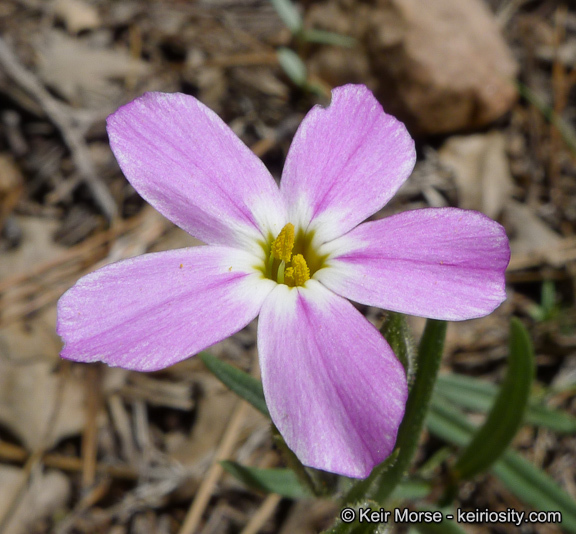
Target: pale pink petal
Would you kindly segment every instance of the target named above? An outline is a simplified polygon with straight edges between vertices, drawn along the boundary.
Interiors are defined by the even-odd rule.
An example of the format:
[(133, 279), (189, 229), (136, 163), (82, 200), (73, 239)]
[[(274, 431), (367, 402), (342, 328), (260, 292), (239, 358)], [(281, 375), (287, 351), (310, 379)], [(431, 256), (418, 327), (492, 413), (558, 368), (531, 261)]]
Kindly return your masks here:
[(110, 365), (142, 371), (150, 371), (164, 368), (195, 354), (238, 331), (256, 317), (265, 298), (275, 285), (272, 281), (264, 279), (251, 268), (255, 257), (236, 249), (219, 246), (204, 246), (145, 255), (112, 264), (86, 276), (62, 296), (58, 304), (58, 333), (65, 342), (61, 357), (83, 362), (104, 361)]
[(209, 244), (242, 245), (251, 246), (269, 231), (278, 233), (286, 222), (284, 204), (276, 184), (263, 164), (214, 112), (192, 97), (182, 94), (147, 93), (117, 110), (108, 117), (107, 127), (112, 149), (126, 177), (141, 196), (166, 217), (194, 236)]
[(265, 397), (273, 420), (288, 445), (304, 465), (353, 477), (365, 478), (374, 466), (384, 460), (393, 450), (399, 425), (403, 416), (407, 394), (405, 373), (389, 346), (377, 330), (347, 301), (329, 291), (314, 280), (309, 280), (304, 288), (290, 288), (279, 284), (265, 300), (259, 319), (258, 345)]
[(446, 320), (463, 320), (487, 315), (505, 300), (505, 272), (510, 256), (508, 240), (502, 226), (478, 212), (453, 208), (431, 208), (406, 212), (376, 221), (362, 224), (346, 235), (323, 246), (320, 252), (331, 255), (326, 268), (315, 273), (315, 278), (337, 293), (356, 302), (413, 315)]
[(301, 228), (316, 232), (316, 238), (319, 243), (341, 236), (384, 206), (408, 177), (412, 170), (416, 159), (414, 144), (404, 125), (391, 116), (384, 113), (381, 106), (368, 89), (361, 85), (347, 85), (332, 90), (332, 103), (326, 108), (317, 106), (308, 113), (298, 129), (287, 158), (281, 182), (281, 190), (289, 206), (289, 220)]

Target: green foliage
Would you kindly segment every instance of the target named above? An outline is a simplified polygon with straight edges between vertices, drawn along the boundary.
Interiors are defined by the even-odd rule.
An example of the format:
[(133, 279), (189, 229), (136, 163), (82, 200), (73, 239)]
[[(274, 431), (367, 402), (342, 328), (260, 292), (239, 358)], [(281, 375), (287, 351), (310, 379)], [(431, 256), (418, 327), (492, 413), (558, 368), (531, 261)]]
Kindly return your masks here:
[[(353, 47), (357, 41), (351, 37), (332, 32), (322, 30), (305, 28), (300, 12), (290, 0), (270, 0), (282, 20), (291, 33), (297, 45), (296, 47), (300, 52), (307, 47), (301, 45), (308, 43), (314, 43), (345, 47)], [(330, 97), (330, 88), (319, 80), (314, 81), (309, 78), (305, 62), (300, 55), (290, 48), (280, 47), (277, 51), (278, 63), (290, 80), (298, 87), (322, 97)]]
[(273, 6), (283, 22), (293, 35), (302, 31), (303, 27), (303, 22), (299, 12), (295, 5), (289, 0), (270, 0)]
[(199, 356), (208, 369), (229, 388), (238, 395), (252, 405), (264, 415), (269, 416), (265, 400), (261, 381), (253, 377), (231, 365), (217, 358), (206, 352), (202, 352)]
[[(576, 533), (576, 502), (553, 481), (546, 473), (539, 469), (514, 451), (508, 449), (490, 469), (518, 499), (539, 511), (560, 511), (562, 515), (562, 525), (565, 530), (572, 533)], [(466, 446), (472, 438), (476, 429), (468, 420), (465, 415), (451, 404), (440, 398), (433, 398), (427, 420), (428, 429), (437, 436), (449, 442), (462, 447)]]
[(540, 305), (534, 304), (528, 311), (533, 320), (540, 322), (544, 322), (549, 321), (555, 318), (559, 315), (560, 310), (557, 303), (555, 286), (552, 280), (545, 280), (542, 285), (541, 298)]
[(345, 47), (351, 47), (356, 44), (356, 40), (351, 37), (328, 31), (315, 29), (307, 29), (304, 27), (303, 20), (296, 6), (289, 0), (270, 0), (277, 13), (285, 25), (290, 31), (294, 37), (301, 41), (307, 42)]
[(397, 485), (390, 498), (391, 501), (403, 501), (408, 500), (412, 501), (426, 498), (431, 493), (432, 489), (431, 483), (423, 480), (413, 479), (405, 479)]
[(306, 87), (308, 76), (306, 66), (301, 58), (291, 49), (284, 47), (280, 47), (277, 51), (277, 57), (280, 65), (290, 80), (298, 87)]
[(510, 350), (507, 373), (494, 403), (483, 425), (477, 429), (471, 441), (460, 455), (453, 468), (453, 472), (457, 479), (469, 479), (485, 470), (494, 463), (507, 448), (520, 427), (527, 404), (534, 375), (534, 358), (532, 345), (527, 331), (518, 319), (512, 318), (510, 334)]
[(227, 461), (220, 462), (224, 469), (249, 487), (261, 491), (268, 493), (276, 493), (285, 497), (293, 499), (297, 499), (310, 498), (312, 495), (299, 481), (297, 477), (293, 471), (289, 469), (263, 469), (243, 466), (235, 462)]
[[(434, 393), (435, 397), (440, 396), (461, 407), (481, 412), (487, 412), (493, 404), (498, 392), (498, 387), (490, 382), (471, 377), (455, 374), (439, 375)], [(530, 398), (525, 415), (523, 423), (549, 429), (555, 432), (570, 434), (576, 432), (576, 418), (562, 411), (550, 408)]]
[(416, 358), (416, 354), (413, 337), (407, 323), (404, 315), (396, 312), (387, 312), (386, 317), (380, 329), (380, 331), (388, 342), (394, 353), (404, 367), (410, 384), (415, 372)]

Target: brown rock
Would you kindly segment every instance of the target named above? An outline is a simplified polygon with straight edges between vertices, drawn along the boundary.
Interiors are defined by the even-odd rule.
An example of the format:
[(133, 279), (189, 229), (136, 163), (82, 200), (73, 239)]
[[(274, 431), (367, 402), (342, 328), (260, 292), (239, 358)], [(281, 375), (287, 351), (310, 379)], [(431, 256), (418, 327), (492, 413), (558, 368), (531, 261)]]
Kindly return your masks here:
[[(340, 0), (339, 6), (340, 20), (349, 15), (349, 31), (366, 50), (370, 61), (372, 73), (377, 79), (374, 89), (387, 110), (406, 122), (413, 133), (423, 135), (474, 129), (490, 123), (508, 111), (516, 99), (516, 90), (512, 82), (517, 72), (517, 65), (501, 34), (493, 16), (482, 0), (378, 0), (372, 7), (362, 3), (362, 11), (346, 0)], [(311, 13), (312, 23), (329, 29), (330, 18), (324, 16), (319, 6)]]

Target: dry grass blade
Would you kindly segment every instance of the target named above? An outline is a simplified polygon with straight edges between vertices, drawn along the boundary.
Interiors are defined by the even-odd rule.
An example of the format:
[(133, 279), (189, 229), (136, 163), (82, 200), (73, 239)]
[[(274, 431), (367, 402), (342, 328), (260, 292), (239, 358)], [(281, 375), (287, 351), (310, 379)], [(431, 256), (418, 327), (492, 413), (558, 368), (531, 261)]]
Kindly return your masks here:
[(248, 404), (244, 401), (238, 400), (225, 433), (215, 454), (215, 460), (204, 479), (188, 512), (179, 534), (193, 534), (196, 532), (204, 511), (214, 490), (216, 484), (222, 475), (224, 470), (218, 462), (230, 456), (234, 447), (248, 408)]
[(46, 114), (59, 129), (71, 153), (73, 160), (83, 179), (92, 192), (94, 199), (108, 219), (112, 222), (118, 215), (116, 204), (110, 192), (100, 179), (94, 167), (87, 147), (79, 128), (75, 123), (71, 112), (53, 98), (31, 72), (22, 65), (3, 39), (0, 36), (0, 63), (6, 73), (38, 102)]
[[(78, 472), (82, 470), (83, 463), (81, 458), (74, 457), (57, 454), (45, 454), (42, 458), (42, 464), (52, 468), (70, 472)], [(97, 464), (96, 469), (99, 474), (124, 480), (136, 480), (139, 474), (133, 469), (129, 467), (121, 465), (115, 465)], [(29, 455), (27, 451), (21, 447), (0, 441), (0, 460), (10, 462), (25, 463), (29, 460)]]
[(279, 494), (269, 494), (260, 507), (242, 531), (241, 534), (257, 534), (262, 528), (267, 520), (271, 517), (282, 498)]

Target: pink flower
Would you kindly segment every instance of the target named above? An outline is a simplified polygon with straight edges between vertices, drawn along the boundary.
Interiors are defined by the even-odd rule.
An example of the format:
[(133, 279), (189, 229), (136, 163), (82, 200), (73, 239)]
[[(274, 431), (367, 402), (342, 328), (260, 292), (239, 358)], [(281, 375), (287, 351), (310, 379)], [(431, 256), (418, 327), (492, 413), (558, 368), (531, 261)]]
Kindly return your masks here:
[(61, 357), (83, 362), (104, 361), (110, 365), (143, 371), (158, 370), (180, 361), (237, 332), (259, 315), (258, 346), (264, 391), (272, 419), (290, 447), (305, 465), (354, 477), (364, 477), (392, 452), (408, 394), (404, 370), (380, 333), (346, 299), (404, 313), (446, 320), (462, 320), (487, 315), (505, 299), (504, 272), (509, 260), (509, 246), (503, 227), (479, 213), (449, 208), (411, 211), (372, 222), (358, 224), (383, 207), (411, 173), (415, 160), (414, 144), (403, 125), (384, 111), (366, 87), (349, 85), (333, 90), (331, 106), (313, 108), (301, 124), (290, 149), (279, 189), (264, 166), (215, 113), (189, 95), (148, 93), (116, 111), (107, 121), (111, 145), (121, 168), (139, 194), (173, 222), (208, 245), (146, 255), (109, 265), (79, 280), (59, 301), (58, 332), (66, 342)]

